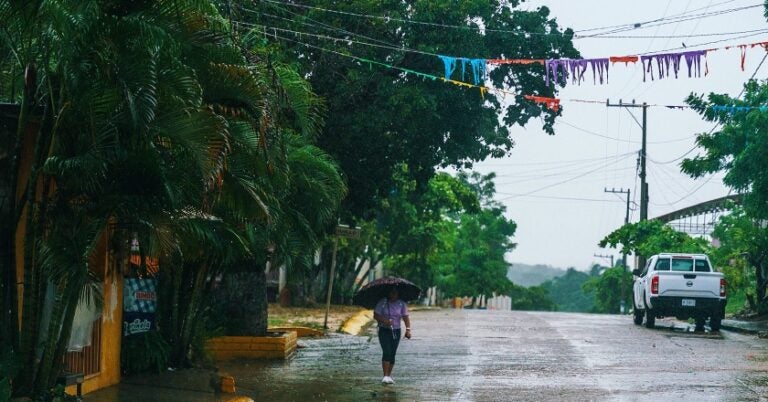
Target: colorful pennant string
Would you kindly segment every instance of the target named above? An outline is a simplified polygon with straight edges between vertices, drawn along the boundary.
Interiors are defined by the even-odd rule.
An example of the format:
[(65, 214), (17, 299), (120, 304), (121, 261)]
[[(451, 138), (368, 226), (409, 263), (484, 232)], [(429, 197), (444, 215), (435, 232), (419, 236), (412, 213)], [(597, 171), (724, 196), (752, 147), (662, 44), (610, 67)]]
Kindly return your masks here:
[(460, 62), (462, 69), (462, 81), (465, 76), (468, 64), (472, 71), (473, 81), (476, 85), (481, 83), (485, 78), (487, 65), (524, 65), (539, 64), (545, 66), (545, 79), (547, 86), (551, 81), (566, 83), (569, 77), (572, 83), (579, 84), (584, 80), (585, 72), (591, 68), (594, 83), (606, 83), (608, 79), (608, 69), (611, 64), (620, 63), (626, 64), (641, 62), (643, 70), (643, 81), (647, 80), (649, 75), (651, 80), (667, 78), (673, 76), (678, 79), (683, 60), (685, 61), (689, 77), (701, 77), (703, 63), (704, 76), (708, 75), (707, 53), (723, 49), (738, 48), (740, 52), (740, 69), (745, 70), (746, 50), (759, 46), (765, 48), (768, 52), (768, 41), (752, 43), (700, 50), (640, 55), (612, 56), (605, 58), (575, 59), (566, 58), (550, 59), (526, 59), (518, 58), (474, 59), (439, 55), (444, 64), (445, 70), (444, 78), (451, 79)]
[(580, 84), (584, 78), (584, 74), (590, 66), (593, 74), (593, 79), (596, 83), (598, 77), (601, 84), (607, 82), (609, 62), (609, 58), (591, 59), (572, 59), (562, 58), (560, 59), (549, 59), (545, 61), (545, 81), (548, 86), (550, 81), (559, 82), (557, 81), (565, 82), (570, 75), (572, 83)]
[(760, 112), (764, 112), (768, 111), (768, 105), (754, 106), (747, 106), (725, 105), (713, 105), (709, 107), (712, 111), (717, 112), (723, 112), (731, 114), (747, 112), (754, 110), (759, 110)]
[(654, 55), (640, 56), (641, 63), (643, 64), (643, 81), (646, 81), (646, 72), (650, 77), (654, 81), (654, 61), (656, 62), (658, 77), (660, 79), (671, 76), (673, 73), (676, 79), (681, 66), (681, 59), (685, 60), (688, 70), (688, 77), (694, 76), (701, 77), (701, 59), (704, 58), (706, 63), (706, 50), (698, 50), (696, 51), (691, 51), (675, 53), (655, 54)]
[(487, 59), (486, 62), (488, 64), (518, 64), (522, 65), (535, 64), (539, 64), (544, 65), (545, 61), (544, 59)]
[(630, 63), (635, 63), (639, 60), (639, 56), (613, 56), (609, 57), (609, 59), (612, 64), (614, 64), (618, 62), (623, 62), (626, 66)]
[(538, 103), (544, 104), (548, 108), (556, 112), (560, 109), (560, 99), (556, 98), (545, 97), (529, 95), (525, 95), (524, 98), (532, 101)]
[(458, 63), (461, 63), (461, 79), (464, 80), (467, 65), (469, 65), (471, 69), (474, 84), (478, 85), (485, 80), (486, 68), (486, 59), (474, 59), (454, 57), (439, 55), (439, 58), (443, 61), (445, 73), (445, 79), (452, 79), (452, 76), (456, 68)]

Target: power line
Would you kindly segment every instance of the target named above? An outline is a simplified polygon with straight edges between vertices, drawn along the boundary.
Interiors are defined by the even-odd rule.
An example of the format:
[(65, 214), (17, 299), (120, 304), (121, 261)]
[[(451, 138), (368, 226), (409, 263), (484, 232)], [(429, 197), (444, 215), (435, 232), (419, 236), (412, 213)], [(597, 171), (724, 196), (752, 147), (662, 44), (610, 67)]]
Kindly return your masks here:
[[(291, 33), (300, 37), (303, 36), (333, 41), (335, 43), (342, 42), (380, 48), (397, 51), (409, 52), (436, 57), (442, 56), (431, 52), (413, 49), (392, 44), (378, 44), (360, 41), (349, 38), (341, 38), (325, 35), (293, 30), (284, 28), (251, 23), (242, 21), (235, 21), (240, 25), (256, 30), (261, 29), (266, 35), (269, 29), (273, 31), (273, 36), (277, 39), (282, 39), (304, 44), (308, 46), (312, 45), (287, 38), (276, 36), (276, 31)], [(661, 53), (673, 50), (677, 50), (685, 48), (690, 48), (717, 43), (759, 35), (758, 33), (715, 41), (693, 44), (690, 46), (673, 48), (641, 53), (637, 53), (637, 55), (645, 55)], [(768, 34), (768, 28), (764, 31)]]
[[(640, 25), (648, 23), (658, 22), (664, 20), (668, 18), (674, 18), (679, 17), (695, 12), (703, 10), (709, 7), (702, 7), (697, 9), (696, 9), (677, 14), (667, 17), (666, 12), (666, 8), (664, 14), (661, 18), (659, 18), (652, 20), (640, 22), (632, 23), (628, 23), (610, 26), (592, 28), (580, 30), (576, 30), (575, 32), (588, 32), (597, 30), (601, 30), (620, 27)], [(729, 0), (719, 3), (713, 6), (718, 6), (734, 2), (735, 0)]]
[[(563, 200), (574, 201), (597, 202), (620, 203), (624, 202), (621, 200), (607, 199), (585, 198), (578, 197), (558, 196), (532, 195), (528, 195), (512, 193), (497, 192), (496, 194), (503, 195), (507, 195), (512, 196), (509, 198), (520, 197), (531, 198), (544, 199)], [(505, 200), (507, 198), (503, 198), (501, 201)]]
[[(607, 159), (604, 157), (597, 157), (595, 158), (576, 159), (570, 160), (546, 161), (541, 161), (522, 163), (501, 163), (483, 164), (486, 166), (517, 166), (540, 165), (557, 164), (574, 162), (578, 162), (595, 161), (599, 160), (601, 161)], [(614, 157), (622, 156), (624, 155), (617, 155)], [(630, 152), (632, 153), (627, 154), (634, 154), (634, 152)]]
[[(609, 136), (585, 129), (567, 122), (560, 118), (556, 123), (561, 123), (582, 132), (595, 136), (620, 142), (624, 142), (638, 144), (642, 143), (639, 141), (628, 140), (623, 139)], [(695, 135), (687, 137), (661, 141), (652, 141), (646, 142), (649, 144), (663, 144), (687, 141), (695, 138)]]
[[(331, 9), (296, 3), (291, 3), (274, 0), (262, 0), (263, 2), (336, 14), (360, 18), (378, 20), (386, 22), (395, 22), (436, 27), (454, 29), (518, 34), (531, 35), (564, 35), (562, 32), (555, 33), (527, 32), (515, 30), (503, 29), (464, 25), (447, 24), (441, 23), (408, 19), (397, 17), (376, 15)], [(760, 4), (691, 15), (682, 15), (675, 17), (670, 17), (665, 20), (673, 19), (670, 23), (726, 14), (761, 6)], [(633, 29), (640, 29), (659, 25), (653, 23), (659, 23), (663, 24), (665, 19), (661, 19), (644, 22), (619, 25), (617, 30), (589, 35), (574, 35), (574, 39), (593, 37)], [(611, 27), (594, 28), (593, 30), (610, 28)], [(577, 32), (585, 32), (590, 30), (582, 30)]]
[(639, 29), (643, 29), (648, 28), (688, 21), (717, 16), (764, 6), (762, 3), (753, 5), (735, 8), (690, 15), (678, 18), (674, 17), (669, 17), (664, 21), (656, 23), (638, 24), (634, 24), (631, 26), (625, 26), (624, 28), (620, 28), (587, 36), (579, 36), (582, 38), (605, 35)]
[[(557, 172), (544, 175), (536, 176), (531, 176), (519, 177), (518, 176), (519, 180), (513, 180), (509, 181), (497, 182), (496, 184), (500, 186), (507, 185), (516, 184), (533, 181), (545, 181), (542, 180), (551, 177), (562, 176), (564, 172)], [(607, 169), (603, 172), (615, 172), (624, 171), (629, 169), (633, 169), (633, 167), (624, 167), (612, 169)], [(570, 174), (575, 172), (571, 171)]]
[(701, 37), (726, 36), (753, 33), (764, 33), (768, 32), (768, 29), (761, 28), (759, 29), (747, 30), (743, 31), (717, 32), (693, 34), (671, 35), (608, 35), (596, 37), (582, 37), (577, 39), (680, 39)]
[(512, 198), (534, 194), (541, 191), (573, 181), (592, 173), (593, 173), (609, 165), (614, 164), (622, 160), (622, 158), (604, 166), (600, 166), (596, 169), (592, 169), (579, 175), (570, 178), (562, 181), (547, 185), (531, 191), (521, 194), (514, 196), (502, 198), (500, 201), (503, 201)]

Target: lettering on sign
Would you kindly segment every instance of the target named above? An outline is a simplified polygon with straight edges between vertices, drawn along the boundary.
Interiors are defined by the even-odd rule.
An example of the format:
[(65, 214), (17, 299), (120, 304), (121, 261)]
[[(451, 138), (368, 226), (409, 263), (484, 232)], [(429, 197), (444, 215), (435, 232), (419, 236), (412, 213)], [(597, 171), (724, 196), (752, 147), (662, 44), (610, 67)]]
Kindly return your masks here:
[(336, 227), (335, 233), (337, 236), (356, 239), (360, 238), (361, 230), (358, 228), (352, 228), (342, 225)]
[(129, 335), (146, 332), (150, 331), (152, 327), (152, 322), (147, 319), (142, 320), (137, 318), (132, 322), (123, 322), (124, 328), (124, 334)]

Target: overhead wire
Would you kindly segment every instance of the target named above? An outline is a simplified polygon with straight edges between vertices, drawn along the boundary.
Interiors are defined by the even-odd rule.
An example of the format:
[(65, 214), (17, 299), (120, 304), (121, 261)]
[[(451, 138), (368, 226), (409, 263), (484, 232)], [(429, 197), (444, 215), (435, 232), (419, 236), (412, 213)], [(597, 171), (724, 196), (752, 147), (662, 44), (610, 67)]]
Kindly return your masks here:
[(575, 201), (598, 202), (622, 203), (625, 201), (619, 200), (606, 199), (588, 198), (577, 197), (561, 196), (556, 196), (534, 195), (524, 195), (513, 193), (497, 192), (497, 194), (502, 195), (506, 195), (516, 197), (544, 199)]
[[(514, 180), (506, 181), (496, 182), (497, 185), (507, 185), (523, 183), (533, 181), (544, 181), (548, 178), (562, 176), (564, 172), (556, 172), (558, 173), (553, 173), (537, 176), (520, 177)], [(623, 171), (627, 170), (626, 166), (621, 168), (609, 169), (602, 170), (607, 173)], [(571, 171), (570, 174), (575, 172)], [(605, 166), (599, 166), (603, 168)]]
[[(450, 29), (472, 30), (477, 31), (507, 33), (534, 35), (561, 35), (565, 32), (552, 33), (528, 32), (516, 30), (491, 28), (485, 27), (465, 25), (447, 24), (428, 21), (423, 21), (391, 16), (376, 15), (318, 7), (298, 3), (273, 0), (261, 0), (262, 2), (318, 11), (328, 13), (353, 17), (384, 21), (385, 22), (397, 22), (409, 24), (429, 26)], [(665, 19), (654, 20), (638, 23), (633, 23), (618, 25), (616, 29), (611, 31), (588, 35), (574, 35), (574, 38), (598, 37), (607, 34), (621, 32), (628, 30), (641, 29), (657, 26), (659, 24), (672, 23), (693, 19), (722, 15), (754, 8), (762, 5), (762, 3), (754, 5), (746, 6), (714, 11), (713, 12), (690, 15), (682, 15)], [(585, 32), (590, 30), (576, 30), (573, 32)], [(604, 27), (599, 29), (605, 29), (611, 27)], [(670, 19), (673, 21), (665, 21)]]
[[(550, 188), (571, 182), (587, 175), (595, 172), (603, 168), (603, 166), (600, 166), (596, 168), (583, 173), (565, 180), (543, 186), (531, 191), (523, 193), (519, 195), (510, 197), (506, 197), (499, 200), (502, 201), (519, 196), (531, 195)], [(608, 165), (614, 164), (622, 160), (620, 159)]]
[(583, 35), (579, 38), (585, 38), (622, 32), (633, 30), (643, 29), (678, 23), (688, 21), (722, 15), (764, 6), (762, 3), (753, 5), (709, 12), (685, 16), (678, 18), (667, 18), (667, 20), (661, 22), (636, 25), (628, 26), (590, 35)]
[[(555, 170), (559, 170), (579, 168), (598, 164), (604, 162), (603, 158), (594, 158), (578, 161), (568, 162), (564, 161), (560, 164), (554, 166), (534, 168), (530, 170), (526, 170), (510, 174), (498, 174), (497, 177), (505, 177), (513, 175), (538, 174), (542, 172), (546, 172)], [(613, 156), (613, 160), (633, 154), (634, 152)], [(527, 166), (522, 164), (519, 166)]]
[[(568, 122), (561, 118), (557, 119), (557, 124), (563, 124), (570, 127), (587, 134), (611, 140), (619, 142), (625, 142), (635, 144), (639, 144), (643, 142), (641, 141), (631, 140), (627, 139), (627, 140), (598, 133), (575, 125)], [(667, 140), (659, 141), (647, 141), (646, 144), (665, 144), (686, 141), (688, 141), (696, 137), (695, 135), (691, 136)]]
[[(703, 7), (697, 9), (691, 10), (686, 13), (674, 14), (668, 17), (667, 17), (666, 13), (666, 9), (661, 18), (641, 22), (627, 23), (610, 26), (596, 27), (587, 29), (577, 30), (574, 32), (588, 32), (597, 30), (601, 30), (627, 26), (640, 24), (651, 23), (661, 21), (667, 18), (671, 18), (680, 17), (685, 15), (689, 13), (700, 11), (707, 7)], [(718, 6), (726, 4), (735, 2), (737, 0), (727, 0), (720, 3), (715, 4), (714, 6)]]
[[(365, 36), (369, 40), (379, 42), (375, 43), (366, 42), (349, 38), (342, 38), (314, 33), (295, 30), (263, 24), (254, 23), (243, 21), (235, 21), (237, 24), (254, 29), (260, 29), (278, 31), (289, 33), (296, 35), (316, 38), (336, 42), (346, 42), (366, 46), (382, 48), (390, 50), (421, 54), (436, 57), (442, 56), (437, 53), (405, 47)], [(720, 40), (699, 43), (688, 46), (649, 51), (647, 50), (641, 53), (632, 53), (639, 56), (657, 54), (675, 50), (691, 48), (725, 42), (736, 39), (741, 39), (756, 36), (764, 33), (768, 33), (768, 28), (757, 33), (752, 33), (747, 35), (732, 37)], [(340, 30), (349, 35), (364, 37), (361, 35), (345, 30)], [(259, 12), (254, 10), (244, 9), (248, 11)]]

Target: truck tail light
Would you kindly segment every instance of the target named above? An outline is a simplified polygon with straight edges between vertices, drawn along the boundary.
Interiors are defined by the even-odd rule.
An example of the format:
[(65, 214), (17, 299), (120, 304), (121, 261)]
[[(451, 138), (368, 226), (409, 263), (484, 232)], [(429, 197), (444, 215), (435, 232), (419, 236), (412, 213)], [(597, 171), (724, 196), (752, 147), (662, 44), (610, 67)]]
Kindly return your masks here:
[(720, 281), (720, 297), (726, 297), (726, 286), (727, 282), (726, 281), (724, 278), (721, 278)]
[(653, 276), (651, 282), (651, 293), (654, 294), (658, 294), (659, 290), (659, 276)]

